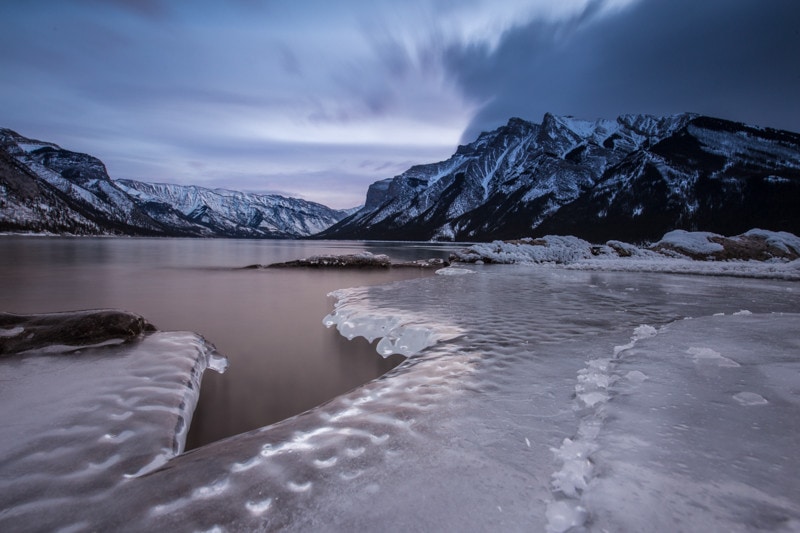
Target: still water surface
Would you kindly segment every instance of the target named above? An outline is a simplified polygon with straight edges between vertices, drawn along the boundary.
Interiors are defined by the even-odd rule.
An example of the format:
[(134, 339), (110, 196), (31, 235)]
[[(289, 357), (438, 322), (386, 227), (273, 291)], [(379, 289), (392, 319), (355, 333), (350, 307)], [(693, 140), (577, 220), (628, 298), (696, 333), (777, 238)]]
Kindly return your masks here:
[(288, 269), (270, 270), (242, 270), (242, 266), (287, 261), (319, 254), (340, 254), (367, 251), (386, 254), (398, 261), (447, 256), (454, 246), (427, 243), (190, 239), (96, 238), (0, 237), (0, 312), (36, 313), (98, 308), (117, 308), (140, 314), (160, 329), (195, 331), (209, 339), (232, 364), (223, 376), (210, 371), (204, 375), (201, 397), (187, 442), (188, 449), (275, 422), (313, 407), (385, 373), (403, 360), (397, 355), (384, 361), (364, 339), (348, 341), (322, 325), (322, 318), (332, 309), (333, 301), (326, 294), (338, 288), (369, 285), (430, 275), (430, 271), (403, 269), (388, 271)]

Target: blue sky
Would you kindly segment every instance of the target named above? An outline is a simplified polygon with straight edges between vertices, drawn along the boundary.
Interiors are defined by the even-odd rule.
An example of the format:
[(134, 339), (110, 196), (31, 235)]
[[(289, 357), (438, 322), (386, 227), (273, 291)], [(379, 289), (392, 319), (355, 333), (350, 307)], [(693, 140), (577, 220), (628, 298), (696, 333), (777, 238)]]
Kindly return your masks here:
[(461, 144), (515, 116), (538, 122), (546, 111), (590, 119), (638, 112), (661, 114), (691, 111), (800, 132), (799, 2), (788, 0), (500, 0), (313, 1), (239, 0), (225, 2), (166, 0), (4, 0), (0, 5), (0, 126), (102, 158), (112, 177), (282, 193), (342, 208), (362, 204), (369, 183), (398, 174), (414, 164), (444, 160)]

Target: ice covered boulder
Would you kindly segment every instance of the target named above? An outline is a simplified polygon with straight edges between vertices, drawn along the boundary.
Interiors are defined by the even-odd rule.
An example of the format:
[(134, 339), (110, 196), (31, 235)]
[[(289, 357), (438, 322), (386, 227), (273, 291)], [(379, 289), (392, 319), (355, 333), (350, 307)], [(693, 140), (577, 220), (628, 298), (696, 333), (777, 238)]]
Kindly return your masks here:
[(520, 264), (547, 263), (565, 264), (592, 257), (598, 253), (598, 248), (586, 241), (573, 236), (556, 236), (551, 235), (536, 239), (529, 238), (511, 241), (495, 241), (491, 243), (481, 243), (473, 245), (465, 249), (454, 252), (450, 255), (450, 260), (455, 262), (472, 263)]
[(778, 232), (758, 229), (754, 229), (740, 235), (728, 237), (708, 232), (690, 232), (682, 230), (671, 231), (664, 235), (662, 239), (652, 246), (653, 250), (669, 255), (680, 255), (699, 260), (794, 260), (800, 258), (800, 238), (788, 232)]
[(476, 244), (451, 254), (450, 261), (466, 263), (585, 265), (589, 266), (605, 261), (605, 266), (617, 269), (627, 269), (621, 263), (611, 265), (610, 260), (647, 260), (653, 265), (653, 260), (678, 259), (708, 261), (759, 261), (784, 262), (797, 260), (800, 256), (800, 238), (790, 233), (754, 229), (740, 235), (729, 237), (707, 232), (676, 230), (668, 232), (661, 240), (648, 247), (612, 240), (602, 245), (593, 244), (573, 236), (548, 236), (536, 239), (528, 238), (516, 240)]

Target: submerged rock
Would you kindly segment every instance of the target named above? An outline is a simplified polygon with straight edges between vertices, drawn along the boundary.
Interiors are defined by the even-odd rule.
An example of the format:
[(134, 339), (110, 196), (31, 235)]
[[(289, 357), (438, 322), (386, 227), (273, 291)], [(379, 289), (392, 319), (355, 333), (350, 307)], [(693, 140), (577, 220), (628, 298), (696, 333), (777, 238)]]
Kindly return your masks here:
[(0, 313), (0, 356), (48, 347), (84, 347), (116, 340), (123, 342), (147, 332), (157, 331), (155, 327), (139, 315), (117, 310), (88, 310), (75, 312), (26, 315), (7, 313)]

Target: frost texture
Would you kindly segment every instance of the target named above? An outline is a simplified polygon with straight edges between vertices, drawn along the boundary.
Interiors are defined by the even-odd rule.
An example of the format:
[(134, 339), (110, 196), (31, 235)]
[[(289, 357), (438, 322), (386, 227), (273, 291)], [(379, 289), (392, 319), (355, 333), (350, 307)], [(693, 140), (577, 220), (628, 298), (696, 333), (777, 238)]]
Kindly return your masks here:
[(140, 339), (112, 346), (61, 346), (59, 350), (45, 348), (29, 350), (23, 354), (0, 356), (0, 418), (4, 428), (0, 440), (0, 528), (4, 530), (30, 530), (42, 519), (54, 526), (82, 515), (82, 500), (90, 496), (103, 503), (102, 490), (119, 487), (157, 469), (183, 451), (190, 420), (197, 401), (201, 376), (207, 365), (223, 370), (226, 360), (196, 334), (156, 332)]
[[(786, 281), (581, 271), (535, 266), (484, 266), (467, 276), (435, 276), (384, 286), (337, 291), (336, 325), (349, 322), (350, 334), (370, 336), (422, 327), (441, 337), (383, 377), (294, 418), (174, 457), (162, 468), (119, 484), (101, 477), (88, 484), (74, 483), (91, 464), (113, 461), (114, 450), (64, 459), (43, 439), (25, 453), (48, 457), (72, 483), (53, 483), (54, 474), (27, 477), (28, 465), (18, 459), (2, 461), (2, 479), (17, 479), (1, 491), (0, 529), (5, 531), (75, 529), (100, 530), (251, 531), (255, 530), (532, 531), (796, 531), (800, 529), (800, 488), (793, 473), (800, 470), (796, 448), (800, 427), (797, 285)], [(124, 419), (109, 435), (125, 443), (136, 440)], [(108, 415), (126, 416), (124, 396), (118, 410), (101, 409)], [(159, 448), (148, 447), (148, 456), (135, 467), (147, 466)], [(739, 366), (718, 365), (712, 351)], [(11, 421), (27, 420), (17, 404)]]
[(461, 252), (457, 252), (452, 256), (456, 260), (468, 262), (482, 261), (503, 264), (524, 264), (547, 263), (566, 264), (593, 257), (592, 246), (588, 241), (572, 236), (554, 236), (550, 235), (536, 240), (530, 239), (514, 242), (495, 241), (491, 243), (481, 243), (473, 245)]

